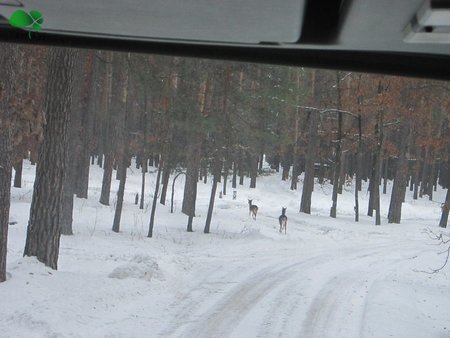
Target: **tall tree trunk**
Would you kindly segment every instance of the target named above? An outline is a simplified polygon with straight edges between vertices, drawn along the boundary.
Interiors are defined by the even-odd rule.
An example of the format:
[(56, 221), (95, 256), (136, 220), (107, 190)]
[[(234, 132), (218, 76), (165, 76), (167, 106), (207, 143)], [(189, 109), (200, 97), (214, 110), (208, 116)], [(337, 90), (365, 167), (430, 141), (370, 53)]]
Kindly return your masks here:
[(233, 163), (233, 169), (232, 184), (232, 188), (235, 189), (237, 185), (237, 168), (235, 160)]
[(82, 139), (80, 135), (83, 128), (82, 123), (82, 116), (86, 108), (83, 104), (83, 87), (86, 56), (86, 51), (81, 51), (74, 63), (74, 74), (71, 106), (69, 123), (68, 128), (68, 158), (73, 159), (67, 163), (65, 178), (63, 184), (63, 204), (61, 218), (61, 234), (66, 235), (73, 235), (72, 225), (73, 219), (74, 194), (77, 188), (77, 182), (80, 169), (80, 156)]
[[(388, 172), (389, 156), (387, 155), (385, 155), (385, 157), (383, 169), (383, 194), (386, 194), (387, 192), (387, 186), (388, 176)], [(386, 151), (385, 152), (386, 154)]]
[(238, 166), (239, 176), (239, 185), (243, 185), (244, 183), (244, 175), (243, 158), (242, 149), (239, 153), (239, 162)]
[(450, 207), (450, 187), (449, 189), (448, 187), (445, 201), (442, 207), (442, 213), (439, 225), (440, 227), (445, 228), (447, 227), (449, 213)]
[(408, 147), (410, 130), (410, 125), (409, 124), (402, 126), (401, 134), (401, 138), (399, 150), (399, 154), (397, 162), (397, 166), (394, 178), (389, 209), (388, 214), (388, 223), (400, 223), (401, 219), (401, 210), (404, 197), (404, 193), (406, 189), (407, 185), (406, 186), (407, 167), (408, 163), (407, 162), (406, 155)]
[(433, 199), (433, 189), (436, 173), (435, 174), (436, 168), (436, 162), (434, 159), (432, 162), (429, 178), (428, 187), (427, 191), (429, 196), (429, 200), (432, 201)]
[[(11, 128), (0, 128), (0, 283), (6, 280), (6, 263), (7, 249), (8, 227), (9, 219), (10, 199), (12, 167), (11, 159), (12, 155), (12, 135)], [(0, 111), (2, 123), (3, 124), (3, 119), (8, 113), (1, 109)], [(0, 103), (3, 107), (7, 106)]]
[(161, 174), (162, 169), (163, 165), (163, 161), (159, 159), (159, 164), (156, 181), (155, 186), (154, 194), (153, 198), (152, 207), (151, 213), (149, 227), (148, 236), (150, 239), (153, 235), (154, 221), (157, 203)]
[(160, 204), (166, 205), (165, 204), (166, 199), (168, 184), (169, 184), (170, 172), (171, 170), (169, 161), (165, 161), (166, 164), (163, 170), (162, 176), (162, 180), (161, 184), (162, 184), (160, 200)]
[(206, 221), (204, 229), (204, 233), (209, 233), (210, 231), (210, 227), (214, 205), (216, 192), (218, 181), (218, 179), (220, 175), (221, 162), (217, 159), (214, 160), (213, 169), (213, 181), (210, 198), (207, 215)]
[[(11, 181), (12, 169), (12, 131), (10, 127), (2, 128), (0, 130), (0, 283), (6, 280), (6, 264), (7, 248), (8, 228), (10, 204)], [(9, 122), (5, 121), (9, 114), (2, 109), (9, 109), (6, 104), (0, 103), (0, 120), (4, 126)], [(8, 54), (7, 58), (12, 58), (12, 56)], [(7, 99), (2, 99), (6, 101)]]
[(121, 217), (123, 206), (124, 193), (126, 181), (127, 173), (127, 165), (128, 159), (126, 154), (123, 154), (122, 158), (122, 162), (118, 169), (120, 174), (120, 179), (119, 186), (117, 194), (117, 201), (115, 211), (114, 219), (112, 229), (116, 233), (120, 231), (120, 225)]
[(427, 187), (429, 171), (429, 147), (425, 145), (424, 156), (422, 163), (422, 172), (420, 186), (419, 193), (419, 197), (422, 198), (424, 193), (425, 195), (427, 192)]
[(12, 173), (13, 131), (13, 114), (11, 105), (11, 101), (14, 97), (16, 82), (16, 69), (17, 65), (15, 57), (18, 49), (17, 45), (11, 44), (2, 44), (2, 49), (0, 52), (0, 110), (0, 201), (0, 283), (6, 280), (6, 269), (7, 247), (8, 229), (10, 206), (11, 184)]
[(345, 179), (347, 171), (347, 167), (346, 166), (347, 162), (347, 158), (346, 153), (345, 153), (341, 151), (340, 169), (339, 178), (338, 190), (338, 194), (342, 194), (343, 192), (343, 187), (345, 184)]
[[(374, 198), (373, 187), (375, 179), (374, 180), (375, 170), (372, 170), (371, 173), (371, 177), (370, 177), (368, 190), (369, 192), (368, 211), (367, 215), (371, 217), (373, 217), (374, 205)], [(376, 164), (376, 156), (374, 153), (372, 156), (372, 166), (373, 168)]]
[[(362, 148), (362, 125), (361, 116), (359, 113), (358, 118), (358, 148), (357, 153), (355, 157), (356, 164), (355, 167), (355, 204), (354, 208), (355, 214), (355, 222), (359, 222), (359, 199), (358, 192), (360, 191), (361, 183), (361, 170)], [(359, 181), (359, 185), (358, 187), (358, 183)]]
[(70, 177), (71, 174), (69, 172), (66, 174), (66, 178), (64, 182), (63, 195), (63, 206), (61, 218), (61, 235), (73, 235), (73, 216), (74, 196), (73, 192), (74, 176)]
[[(307, 155), (305, 163), (305, 171), (300, 208), (300, 212), (311, 214), (311, 198), (314, 187), (315, 167), (316, 156), (318, 141), (318, 134), (319, 112), (309, 112), (309, 129), (308, 142)], [(323, 71), (319, 70), (314, 70), (312, 76), (312, 95), (315, 108), (319, 108), (321, 103), (322, 98), (320, 93), (320, 89), (323, 83), (322, 79), (323, 75)]]
[[(66, 173), (63, 185), (63, 203), (61, 219), (61, 234), (66, 235), (73, 235), (73, 215), (74, 197), (76, 174), (76, 170), (75, 165), (73, 161), (69, 161), (67, 164)], [(71, 128), (68, 132), (69, 138), (69, 150), (74, 142), (75, 138), (72, 137), (73, 133), (77, 131)], [(69, 127), (71, 124), (71, 120), (70, 122)], [(71, 118), (74, 116), (72, 114)]]
[(202, 141), (200, 135), (196, 135), (191, 141), (188, 147), (187, 154), (188, 154), (187, 163), (186, 173), (186, 177), (182, 207), (182, 212), (188, 216), (188, 220), (187, 231), (192, 233), (192, 221), (195, 216), (195, 210), (197, 194), (198, 172), (199, 168), (200, 156), (201, 145)]
[(97, 71), (94, 62), (98, 63), (97, 59), (94, 60), (94, 51), (86, 51), (85, 58), (82, 71), (83, 77), (81, 85), (80, 120), (79, 143), (80, 147), (78, 153), (78, 157), (76, 165), (76, 179), (75, 192), (77, 197), (87, 199), (88, 195), (88, 191), (90, 162), (90, 141), (92, 137), (91, 129), (93, 121), (93, 117), (95, 109), (94, 102), (97, 92), (96, 79)]
[(337, 202), (339, 186), (339, 181), (341, 169), (341, 153), (342, 131), (342, 122), (343, 116), (341, 110), (338, 113), (338, 131), (337, 136), (338, 138), (336, 142), (336, 149), (334, 173), (333, 183), (332, 202), (332, 206), (330, 211), (330, 215), (332, 218), (336, 218), (337, 208)]
[(144, 204), (145, 186), (145, 176), (147, 169), (147, 160), (144, 160), (142, 164), (142, 178), (141, 189), (141, 193), (140, 204), (139, 209), (144, 209)]
[(319, 112), (311, 112), (310, 115), (309, 135), (308, 139), (309, 141), (308, 145), (307, 156), (305, 166), (305, 173), (301, 199), (300, 212), (311, 214), (311, 199), (314, 186), (315, 169), (316, 151), (318, 140), (318, 135), (317, 131), (319, 119)]
[(223, 191), (222, 189), (223, 195), (226, 195), (227, 189), (227, 183), (229, 167), (228, 166), (228, 161), (225, 161), (224, 164), (223, 181)]
[(418, 199), (418, 195), (419, 185), (420, 181), (419, 181), (421, 165), (420, 161), (417, 158), (414, 167), (414, 172), (415, 170), (414, 177), (414, 182), (413, 195), (413, 199), (416, 200)]
[(381, 159), (383, 148), (384, 139), (383, 126), (383, 112), (378, 113), (378, 126), (376, 132), (378, 135), (378, 143), (375, 158), (374, 175), (374, 179), (372, 187), (373, 199), (373, 206), (376, 212), (375, 225), (381, 225), (380, 195), (380, 187)]
[(14, 187), (19, 188), (21, 188), (22, 184), (22, 173), (23, 165), (23, 161), (22, 159), (14, 165), (15, 174), (14, 177)]
[(102, 182), (101, 194), (99, 202), (104, 205), (108, 206), (109, 204), (110, 197), (111, 183), (112, 178), (113, 166), (114, 159), (112, 153), (109, 153), (105, 155), (104, 167)]
[(36, 175), (27, 232), (24, 256), (36, 256), (39, 261), (52, 268), (57, 269), (61, 228), (60, 222), (63, 198), (63, 185), (67, 161), (67, 129), (72, 96), (73, 69), (76, 51), (71, 49), (51, 48), (49, 55), (49, 68), (45, 109), (46, 117), (46, 123), (44, 127), (44, 139), (40, 147), (38, 164), (36, 170)]
[(114, 137), (113, 132), (113, 118), (110, 111), (111, 102), (112, 82), (113, 70), (112, 63), (113, 61), (112, 52), (106, 52), (106, 72), (105, 87), (103, 91), (102, 104), (102, 108), (107, 117), (106, 120), (106, 132), (103, 139), (104, 147), (103, 146), (105, 156), (103, 169), (104, 167), (100, 200), (100, 203), (104, 205), (109, 205), (110, 194), (112, 175), (114, 161), (113, 148), (113, 141)]
[[(298, 178), (300, 170), (299, 171), (298, 154), (298, 142), (299, 124), (298, 107), (297, 109), (295, 119), (294, 139), (293, 152), (293, 165), (292, 174), (291, 185), (290, 189), (293, 190), (297, 190)], [(297, 95), (297, 100), (299, 105), (299, 100)]]
[(129, 155), (128, 154), (128, 116), (127, 107), (129, 87), (129, 68), (130, 54), (116, 53), (113, 58), (114, 62), (113, 80), (114, 84), (113, 89), (113, 94), (111, 100), (111, 110), (113, 114), (117, 119), (116, 133), (118, 144), (117, 156), (118, 168), (117, 172), (120, 180), (117, 195), (117, 200), (114, 219), (112, 229), (115, 232), (119, 232), (120, 228), (120, 224), (126, 180)]
[(258, 165), (258, 157), (254, 156), (251, 154), (249, 154), (248, 159), (250, 167), (250, 188), (256, 188), (257, 171)]

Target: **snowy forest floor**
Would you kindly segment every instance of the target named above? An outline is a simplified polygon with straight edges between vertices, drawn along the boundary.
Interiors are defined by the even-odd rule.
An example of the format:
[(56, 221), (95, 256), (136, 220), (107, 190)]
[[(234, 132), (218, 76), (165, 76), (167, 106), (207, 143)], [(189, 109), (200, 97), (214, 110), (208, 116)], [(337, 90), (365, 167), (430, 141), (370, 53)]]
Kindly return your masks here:
[[(9, 281), (0, 284), (0, 337), (343, 337), (450, 337), (450, 265), (437, 274), (423, 273), (443, 264), (446, 255), (438, 255), (444, 250), (424, 233), (427, 228), (439, 234), (440, 205), (446, 193), (438, 189), (432, 202), (427, 197), (414, 201), (408, 189), (402, 213), (402, 224), (387, 224), (389, 194), (381, 196), (382, 226), (375, 226), (372, 218), (365, 216), (368, 197), (366, 186), (360, 194), (361, 217), (359, 223), (354, 223), (354, 198), (352, 185), (339, 195), (337, 220), (328, 217), (331, 204), (331, 186), (315, 184), (311, 215), (298, 213), (302, 185), (297, 192), (289, 190), (289, 182), (283, 182), (277, 173), (259, 177), (256, 189), (248, 189), (249, 180), (237, 188), (237, 200), (232, 200), (233, 190), (228, 183), (228, 194), (220, 200), (217, 195), (210, 234), (203, 233), (211, 185), (199, 183), (194, 233), (186, 233), (187, 217), (181, 213), (184, 177), (180, 176), (176, 184), (174, 214), (170, 213), (171, 177), (166, 206), (158, 204), (153, 238), (146, 238), (155, 176), (153, 167), (147, 177), (145, 210), (140, 210), (134, 203), (135, 194), (140, 191), (140, 170), (129, 169), (120, 234), (111, 232), (118, 181), (113, 182), (110, 207), (99, 205), (102, 169), (92, 166), (90, 176), (89, 199), (76, 199), (74, 209), (74, 236), (62, 236), (58, 272), (47, 268), (33, 258), (22, 258), (32, 192), (35, 168), (25, 161), (22, 188), (12, 190), (11, 220), (18, 223), (9, 227), (8, 267)], [(287, 208), (287, 235), (279, 233), (278, 217), (283, 206)], [(247, 197), (260, 208), (255, 222), (249, 217)]]

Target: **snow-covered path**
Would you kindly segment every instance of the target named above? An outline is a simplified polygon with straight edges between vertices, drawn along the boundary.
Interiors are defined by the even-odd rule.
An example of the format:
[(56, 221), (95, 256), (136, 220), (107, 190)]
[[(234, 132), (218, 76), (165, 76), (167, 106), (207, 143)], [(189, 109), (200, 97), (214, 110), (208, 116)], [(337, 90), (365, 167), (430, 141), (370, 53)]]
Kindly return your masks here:
[(344, 249), (327, 250), (309, 255), (299, 256), (298, 252), (285, 250), (263, 258), (258, 256), (259, 266), (249, 271), (245, 266), (253, 266), (250, 262), (244, 264), (243, 259), (233, 262), (227, 261), (226, 275), (220, 268), (208, 272), (208, 277), (187, 293), (178, 304), (178, 311), (171, 323), (158, 335), (164, 337), (356, 337), (370, 337), (370, 327), (365, 327), (367, 302), (370, 292), (398, 271), (401, 266), (406, 269), (408, 262), (425, 251), (407, 241), (364, 246), (357, 245)]
[[(259, 177), (256, 190), (238, 186), (236, 201), (229, 195), (217, 199), (210, 234), (202, 233), (210, 191), (210, 184), (199, 184), (197, 208), (193, 234), (185, 231), (187, 218), (179, 211), (183, 194), (183, 177), (176, 183), (175, 213), (169, 213), (170, 206), (158, 205), (153, 239), (146, 238), (152, 196), (146, 196), (146, 209), (140, 210), (133, 204), (135, 193), (140, 191), (140, 172), (129, 169), (120, 234), (110, 231), (114, 214), (114, 198), (109, 207), (98, 204), (102, 171), (94, 166), (91, 170), (89, 200), (76, 199), (74, 209), (74, 236), (62, 237), (58, 272), (48, 269), (34, 259), (22, 257), (35, 168), (25, 162), (23, 189), (13, 189), (11, 216), (17, 223), (9, 228), (8, 268), (11, 278), (0, 286), (0, 337), (207, 337), (292, 337), (349, 338), (353, 337), (438, 338), (450, 337), (450, 297), (449, 266), (438, 274), (416, 272), (440, 266), (444, 257), (438, 254), (441, 250), (423, 231), (428, 228), (438, 233), (437, 225), (440, 215), (439, 200), (446, 193), (439, 189), (435, 195), (436, 201), (412, 200), (409, 194), (403, 207), (402, 224), (387, 224), (386, 217), (389, 196), (382, 195), (382, 226), (374, 226), (372, 218), (362, 215), (359, 223), (353, 222), (353, 192), (351, 187), (339, 196), (337, 220), (328, 217), (332, 189), (328, 184), (315, 186), (311, 215), (297, 213), (301, 191), (290, 191), (288, 182), (282, 182), (277, 174)], [(281, 207), (287, 207), (288, 226), (286, 235), (278, 233)], [(259, 210), (256, 222), (249, 217), (247, 199), (253, 199)], [(153, 187), (155, 174), (147, 176), (148, 186)], [(362, 192), (360, 204), (366, 205), (368, 196)], [(117, 189), (118, 181), (113, 181), (113, 189)]]

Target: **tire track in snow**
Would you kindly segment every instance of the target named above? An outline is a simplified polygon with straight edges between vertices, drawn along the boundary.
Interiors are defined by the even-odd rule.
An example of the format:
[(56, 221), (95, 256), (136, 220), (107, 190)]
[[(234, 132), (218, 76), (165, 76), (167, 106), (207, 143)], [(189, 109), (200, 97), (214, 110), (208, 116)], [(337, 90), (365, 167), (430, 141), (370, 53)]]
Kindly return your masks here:
[[(221, 266), (216, 266), (204, 273), (202, 277), (198, 278), (195, 285), (186, 287), (187, 291), (183, 293), (181, 297), (169, 306), (179, 308), (178, 313), (168, 324), (163, 331), (157, 335), (161, 337), (170, 337), (179, 336), (179, 331), (181, 331), (187, 326), (201, 320), (202, 307), (208, 306), (210, 301), (215, 301), (214, 298), (221, 298), (223, 293), (229, 292), (239, 281), (248, 279), (252, 274), (252, 269), (243, 269), (242, 256), (236, 256), (236, 260), (231, 262), (227, 261), (221, 263)], [(265, 266), (267, 270), (273, 266), (269, 264)], [(261, 267), (256, 267), (253, 270), (260, 271)], [(226, 269), (222, 268), (224, 264), (228, 267)], [(238, 261), (240, 264), (233, 266)]]
[[(356, 261), (366, 257), (376, 261), (379, 260), (379, 255), (386, 251), (381, 248), (392, 247), (393, 243), (370, 248), (366, 250), (362, 251), (347, 253), (340, 256), (335, 256), (330, 260), (320, 265), (314, 266), (307, 270), (302, 271), (302, 276), (295, 278), (291, 278), (290, 282), (277, 292), (272, 302), (273, 306), (268, 307), (269, 311), (265, 315), (257, 337), (272, 337), (295, 336), (298, 332), (302, 317), (304, 317), (308, 305), (312, 300), (304, 297), (304, 295), (314, 295), (316, 290), (320, 289), (321, 285), (329, 283), (334, 278), (336, 278), (336, 271), (332, 270), (338, 265), (346, 266), (349, 260), (354, 265)], [(324, 275), (327, 280), (323, 283)], [(323, 271), (330, 271), (328, 275)], [(319, 276), (313, 276), (319, 272)], [(306, 335), (302, 337), (310, 337)]]
[[(356, 269), (344, 271), (332, 277), (320, 288), (306, 313), (306, 317), (303, 321), (302, 329), (298, 335), (300, 337), (338, 337), (363, 337), (364, 333), (364, 323), (365, 313), (367, 306), (367, 296), (372, 285), (378, 280), (387, 276), (395, 271), (396, 267), (404, 262), (409, 258), (407, 256), (421, 252), (421, 250), (405, 251), (405, 247), (399, 248), (397, 243), (396, 248), (398, 251), (394, 258), (392, 250), (379, 257), (368, 256), (364, 255), (359, 265), (364, 264)], [(356, 321), (360, 325), (353, 327), (349, 327), (347, 323)], [(365, 258), (371, 258), (368, 262)], [(356, 316), (359, 320), (354, 320)], [(398, 257), (399, 254), (404, 257)]]
[[(398, 241), (394, 243), (362, 248), (358, 247), (348, 248), (340, 255), (329, 253), (311, 257), (304, 257), (298, 262), (287, 264), (285, 259), (280, 256), (276, 262), (247, 277), (236, 286), (225, 292), (214, 295), (206, 295), (214, 297), (206, 302), (213, 305), (203, 306), (203, 310), (191, 314), (188, 321), (180, 325), (175, 323), (175, 328), (164, 333), (179, 337), (187, 336), (204, 337), (215, 337), (230, 336), (249, 313), (253, 310), (257, 310), (257, 315), (261, 313), (259, 304), (270, 298), (272, 293), (284, 295), (278, 299), (281, 304), (271, 304), (277, 306), (268, 306), (268, 312), (273, 312), (280, 306), (289, 309), (280, 315), (279, 311), (275, 316), (275, 320), (282, 321), (282, 329), (286, 327), (286, 323), (283, 323), (288, 315), (294, 312), (298, 305), (292, 302), (288, 290), (305, 276), (305, 271), (322, 269), (328, 264), (336, 264), (334, 260), (347, 257), (348, 259), (355, 258), (362, 254), (363, 257), (373, 257), (383, 251), (379, 249), (398, 245)], [(251, 322), (259, 325), (250, 329), (256, 332), (268, 322), (267, 315), (262, 318), (258, 317), (256, 321), (252, 318)], [(260, 332), (260, 336), (273, 336), (270, 329)], [(196, 308), (201, 307), (202, 299), (206, 296), (196, 295), (199, 299), (196, 304)], [(234, 281), (239, 280), (236, 275)], [(276, 286), (275, 291), (272, 289)], [(301, 293), (296, 295), (301, 296)]]

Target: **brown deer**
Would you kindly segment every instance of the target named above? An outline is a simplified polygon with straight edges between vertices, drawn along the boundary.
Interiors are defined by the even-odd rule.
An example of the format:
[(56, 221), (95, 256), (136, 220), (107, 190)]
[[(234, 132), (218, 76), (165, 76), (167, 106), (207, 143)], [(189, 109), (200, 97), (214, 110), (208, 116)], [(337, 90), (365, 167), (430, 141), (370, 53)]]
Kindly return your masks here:
[(256, 220), (256, 216), (258, 211), (258, 206), (252, 204), (252, 200), (248, 199), (249, 209), (249, 215), (252, 215), (253, 219)]
[(443, 212), (449, 211), (450, 209), (450, 199), (449, 201), (445, 201), (447, 202), (441, 204), (441, 208)]
[(280, 228), (279, 230), (281, 234), (283, 227), (286, 235), (287, 221), (287, 216), (285, 214), (287, 208), (282, 207), (282, 215), (279, 216), (279, 220)]

